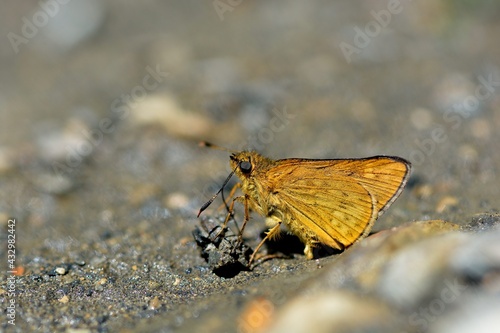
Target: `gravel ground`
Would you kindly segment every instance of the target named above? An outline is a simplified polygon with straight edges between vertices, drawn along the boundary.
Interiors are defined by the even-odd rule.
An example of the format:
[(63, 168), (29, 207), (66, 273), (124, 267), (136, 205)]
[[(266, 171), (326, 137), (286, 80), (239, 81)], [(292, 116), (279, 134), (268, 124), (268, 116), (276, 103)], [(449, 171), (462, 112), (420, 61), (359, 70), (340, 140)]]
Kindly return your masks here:
[[(496, 313), (500, 291), (499, 175), (500, 111), (500, 48), (498, 42), (500, 5), (493, 1), (403, 1), (317, 2), (218, 1), (146, 2), (100, 1), (70, 2), (51, 0), (43, 2), (14, 2), (0, 5), (0, 127), (0, 234), (5, 245), (0, 247), (0, 332), (314, 332), (367, 332), (489, 332), (500, 324)], [(198, 210), (220, 187), (230, 171), (227, 153), (197, 146), (202, 139), (236, 150), (252, 148), (269, 157), (337, 158), (394, 155), (411, 160), (414, 170), (404, 193), (374, 226), (374, 234), (342, 253), (307, 261), (297, 240), (286, 236), (263, 250), (287, 255), (229, 275), (215, 275), (192, 234), (199, 225)], [(266, 228), (262, 218), (253, 214), (244, 234), (245, 245), (255, 248)], [(207, 218), (220, 218), (219, 199), (204, 213)], [(8, 257), (9, 235), (15, 234), (15, 258)], [(242, 207), (236, 207), (236, 218), (242, 218)]]

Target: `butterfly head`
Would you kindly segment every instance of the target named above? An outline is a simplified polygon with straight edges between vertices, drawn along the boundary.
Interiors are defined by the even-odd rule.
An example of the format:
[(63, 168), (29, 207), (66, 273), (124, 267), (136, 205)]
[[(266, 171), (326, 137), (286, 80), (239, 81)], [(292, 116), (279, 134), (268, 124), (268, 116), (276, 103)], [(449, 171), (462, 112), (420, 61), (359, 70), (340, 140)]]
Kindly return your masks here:
[(254, 151), (244, 151), (240, 152), (234, 153), (230, 156), (230, 164), (232, 169), (241, 181), (241, 191), (257, 202), (259, 202), (262, 196), (263, 184), (267, 178), (267, 173), (270, 167), (274, 165), (274, 161), (259, 154)]
[(230, 156), (230, 164), (236, 175), (242, 180), (246, 179), (251, 177), (254, 172), (256, 167), (256, 163), (261, 156), (254, 152), (244, 151), (241, 152), (235, 153)]
[(243, 181), (252, 179), (256, 177), (258, 178), (264, 175), (272, 165), (273, 166), (276, 162), (268, 158), (261, 155), (254, 151), (240, 151), (242, 152), (233, 153), (230, 157), (230, 164), (231, 168), (239, 178)]

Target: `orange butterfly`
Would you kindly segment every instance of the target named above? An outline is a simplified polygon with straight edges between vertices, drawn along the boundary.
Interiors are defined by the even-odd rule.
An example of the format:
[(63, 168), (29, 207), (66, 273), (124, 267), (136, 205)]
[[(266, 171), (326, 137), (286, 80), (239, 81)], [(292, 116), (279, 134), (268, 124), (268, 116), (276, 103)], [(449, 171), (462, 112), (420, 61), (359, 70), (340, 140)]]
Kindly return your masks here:
[[(234, 198), (229, 208), (231, 213), (235, 200), (245, 204), (245, 218), (242, 231), (249, 218), (249, 209), (255, 211), (266, 218), (266, 224), (270, 229), (250, 258), (249, 265), (264, 242), (278, 234), (282, 223), (305, 244), (304, 253), (308, 259), (313, 259), (313, 249), (319, 242), (341, 251), (369, 233), (375, 221), (397, 198), (403, 189), (409, 177), (411, 166), (404, 158), (389, 156), (378, 156), (356, 159), (300, 159), (296, 158), (277, 160), (272, 160), (253, 151), (234, 152), (230, 157), (230, 165), (233, 170), (222, 187), (200, 210), (198, 216), (206, 209), (221, 191), (234, 172), (241, 180), (230, 193), (231, 196), (239, 186), (243, 194)], [(202, 143), (206, 146), (223, 149), (208, 143)]]

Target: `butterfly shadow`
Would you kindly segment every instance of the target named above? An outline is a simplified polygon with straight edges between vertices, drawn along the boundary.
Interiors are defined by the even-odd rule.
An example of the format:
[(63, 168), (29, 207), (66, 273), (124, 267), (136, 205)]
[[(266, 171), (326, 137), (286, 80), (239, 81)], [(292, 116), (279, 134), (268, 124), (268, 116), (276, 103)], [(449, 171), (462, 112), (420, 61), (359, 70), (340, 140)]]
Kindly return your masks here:
[[(304, 245), (298, 237), (290, 233), (282, 230), (276, 238), (266, 241), (267, 251), (268, 255), (277, 255), (282, 256), (286, 258), (293, 258), (296, 254), (303, 255), (304, 253)], [(335, 249), (323, 244), (319, 244), (313, 249), (314, 258), (316, 259), (338, 254), (342, 252), (341, 250)], [(261, 237), (265, 237), (265, 230), (260, 235)]]

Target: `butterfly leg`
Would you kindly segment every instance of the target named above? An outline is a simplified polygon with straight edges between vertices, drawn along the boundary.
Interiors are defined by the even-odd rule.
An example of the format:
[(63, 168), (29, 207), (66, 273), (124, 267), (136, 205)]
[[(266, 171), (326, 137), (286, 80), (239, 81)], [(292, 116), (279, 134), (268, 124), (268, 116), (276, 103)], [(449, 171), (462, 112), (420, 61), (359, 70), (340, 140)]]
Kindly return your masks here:
[(248, 197), (246, 194), (244, 197), (244, 219), (241, 230), (239, 234), (239, 240), (241, 243), (242, 239), (243, 231), (246, 225), (249, 220), (249, 210)]
[(307, 259), (313, 259), (314, 256), (313, 251), (313, 246), (310, 244), (306, 244), (304, 249), (304, 253)]
[[(246, 198), (243, 196), (237, 196), (239, 197), (234, 197), (231, 202), (231, 203), (228, 208), (228, 212), (225, 219), (224, 223), (222, 227), (217, 234), (216, 234), (214, 239), (217, 239), (222, 233), (225, 230), (230, 219), (233, 214), (234, 205), (235, 201), (239, 200), (243, 200)], [(241, 238), (242, 229), (240, 232), (240, 236)]]
[(278, 222), (278, 223), (267, 232), (266, 231), (266, 235), (258, 245), (253, 253), (250, 258), (248, 266), (250, 267), (257, 253), (267, 239), (271, 238), (277, 235), (279, 232), (281, 224), (281, 221)]

